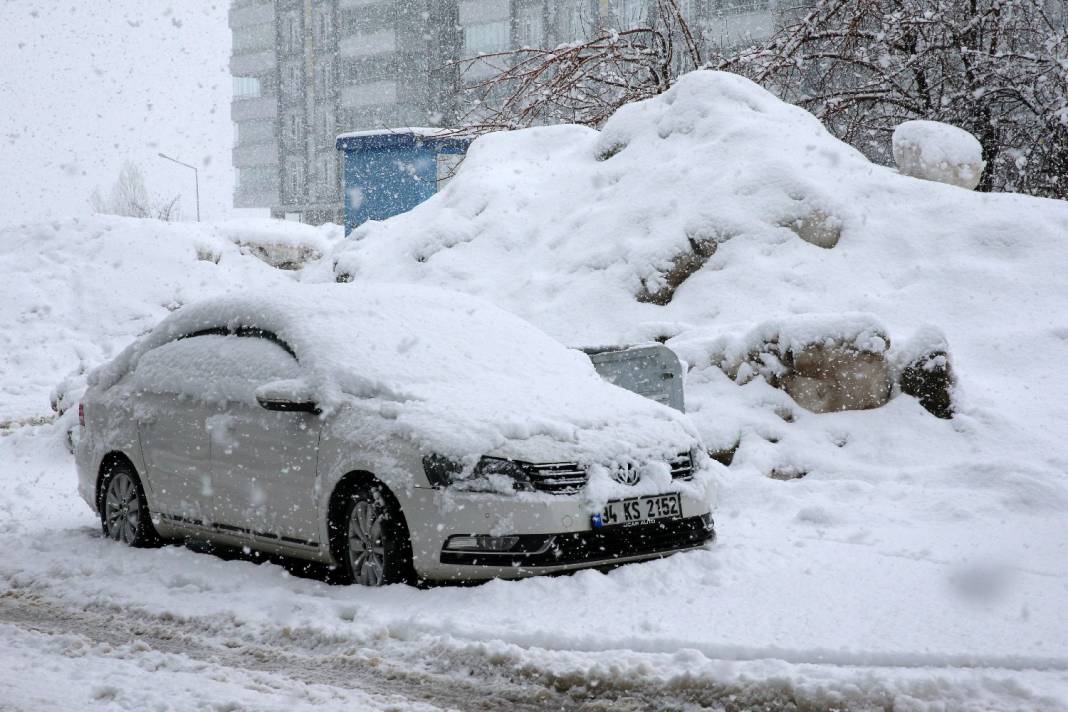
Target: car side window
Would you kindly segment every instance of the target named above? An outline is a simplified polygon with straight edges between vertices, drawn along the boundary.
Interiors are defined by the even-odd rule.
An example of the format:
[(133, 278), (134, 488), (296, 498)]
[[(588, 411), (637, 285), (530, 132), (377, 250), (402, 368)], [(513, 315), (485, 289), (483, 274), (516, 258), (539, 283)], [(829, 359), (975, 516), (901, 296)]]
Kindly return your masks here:
[(242, 335), (224, 335), (216, 333), (206, 333), (172, 341), (148, 352), (141, 357), (129, 383), (135, 391), (176, 395), (209, 402), (237, 402), (256, 405), (255, 390), (268, 382), (300, 377), (300, 368), (294, 356), (273, 336), (250, 332)]

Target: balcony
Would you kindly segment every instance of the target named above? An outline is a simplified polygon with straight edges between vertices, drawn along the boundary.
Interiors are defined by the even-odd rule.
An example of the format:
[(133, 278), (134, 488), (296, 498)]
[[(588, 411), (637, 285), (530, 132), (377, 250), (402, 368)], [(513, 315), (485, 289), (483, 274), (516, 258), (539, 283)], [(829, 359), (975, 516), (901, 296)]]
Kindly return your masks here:
[(232, 149), (232, 159), (234, 167), (259, 166), (276, 166), (278, 162), (278, 145), (273, 141), (268, 143), (246, 144), (239, 144)]
[(235, 99), (231, 105), (231, 117), (233, 121), (240, 121), (254, 119), (276, 118), (277, 114), (277, 97), (273, 95), (268, 95), (257, 98), (247, 98)]
[(232, 55), (230, 61), (231, 74), (236, 76), (261, 74), (271, 71), (275, 67), (276, 59), (275, 53), (273, 49), (259, 50)]

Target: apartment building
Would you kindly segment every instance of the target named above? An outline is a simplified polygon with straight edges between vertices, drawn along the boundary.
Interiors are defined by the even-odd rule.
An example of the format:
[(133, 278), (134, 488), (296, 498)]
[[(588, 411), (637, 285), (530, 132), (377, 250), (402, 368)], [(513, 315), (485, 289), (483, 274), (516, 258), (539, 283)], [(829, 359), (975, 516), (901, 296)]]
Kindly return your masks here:
[[(232, 117), (234, 124), (235, 208), (271, 208), (272, 215), (317, 224), (343, 221), (339, 156), (333, 140), (341, 132), (411, 126), (451, 126), (462, 109), (459, 87), (493, 70), (481, 65), (470, 67), (462, 78), (453, 60), (525, 46), (548, 46), (580, 39), (596, 26), (630, 26), (644, 21), (655, 4), (652, 0), (233, 0), (229, 16), (233, 39), (231, 65), (234, 87)], [(707, 43), (727, 43), (770, 30), (769, 0), (676, 0)]]

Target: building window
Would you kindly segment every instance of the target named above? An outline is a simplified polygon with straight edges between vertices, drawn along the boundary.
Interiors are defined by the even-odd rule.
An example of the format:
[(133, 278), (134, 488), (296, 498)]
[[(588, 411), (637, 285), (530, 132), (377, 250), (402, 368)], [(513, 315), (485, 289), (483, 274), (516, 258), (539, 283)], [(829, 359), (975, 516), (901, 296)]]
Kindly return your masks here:
[(464, 30), (464, 40), (465, 52), (469, 56), (507, 51), (510, 45), (509, 34), (509, 22), (505, 20), (466, 26)]
[(545, 45), (544, 21), (542, 7), (526, 7), (519, 10), (518, 21), (518, 39), (520, 47), (539, 48)]
[(301, 36), (299, 19), (293, 15), (286, 20), (284, 38), (285, 48), (287, 52), (293, 52), (301, 48), (303, 44)]
[(561, 40), (567, 42), (574, 42), (583, 39), (592, 28), (589, 13), (583, 12), (583, 4), (573, 2), (559, 9), (557, 14), (558, 30)]
[(299, 62), (291, 62), (286, 68), (283, 75), (287, 91), (291, 94), (296, 94), (300, 93), (301, 87), (301, 68)]
[(304, 170), (302, 165), (294, 164), (288, 174), (288, 185), (290, 202), (296, 202), (300, 200), (303, 195), (304, 185)]
[[(344, 87), (341, 92), (341, 104), (346, 107), (364, 107), (376, 105), (392, 104), (397, 101), (397, 82), (390, 80), (372, 82)], [(380, 122), (368, 120), (367, 124), (372, 125)]]
[(233, 79), (233, 94), (235, 99), (257, 98), (262, 96), (262, 86), (259, 78), (255, 77), (243, 77), (235, 76)]
[(645, 4), (646, 0), (616, 0), (615, 4), (615, 11), (619, 28), (626, 29), (632, 28), (641, 24), (645, 15)]
[(240, 144), (240, 124), (234, 121), (233, 126), (233, 143), (235, 146)]
[(317, 34), (317, 40), (321, 43), (327, 39), (329, 35), (331, 27), (331, 20), (330, 16), (327, 12), (323, 12), (318, 15)]
[(342, 56), (349, 57), (363, 57), (383, 54), (396, 51), (397, 47), (397, 41), (395, 29), (387, 28), (368, 32), (355, 33), (341, 39), (339, 43), (339, 51)]
[(243, 190), (247, 192), (273, 190), (277, 180), (277, 173), (272, 167), (264, 166), (247, 166), (235, 169), (235, 190)]
[(325, 97), (330, 94), (332, 86), (332, 64), (329, 62), (323, 62), (316, 67), (315, 76), (315, 93), (321, 97)]
[(291, 140), (295, 142), (300, 141), (301, 127), (301, 116), (298, 114), (290, 114), (289, 130)]
[(335, 137), (335, 124), (332, 116), (329, 111), (324, 109), (322, 115), (322, 132), (323, 142), (332, 143)]
[(320, 158), (319, 165), (319, 182), (320, 194), (327, 197), (336, 191), (334, 172), (335, 159), (331, 156), (325, 156)]

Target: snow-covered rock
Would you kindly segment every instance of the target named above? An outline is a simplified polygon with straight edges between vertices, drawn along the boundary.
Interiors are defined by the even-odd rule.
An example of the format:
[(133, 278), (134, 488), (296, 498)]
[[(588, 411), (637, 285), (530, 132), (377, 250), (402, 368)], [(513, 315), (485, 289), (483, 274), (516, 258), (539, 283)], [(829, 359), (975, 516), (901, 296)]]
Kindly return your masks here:
[(978, 140), (967, 131), (941, 122), (925, 120), (910, 120), (899, 125), (893, 133), (892, 144), (894, 158), (900, 172), (904, 175), (948, 184), (971, 190), (978, 186), (985, 164), (982, 158), (982, 147)]

